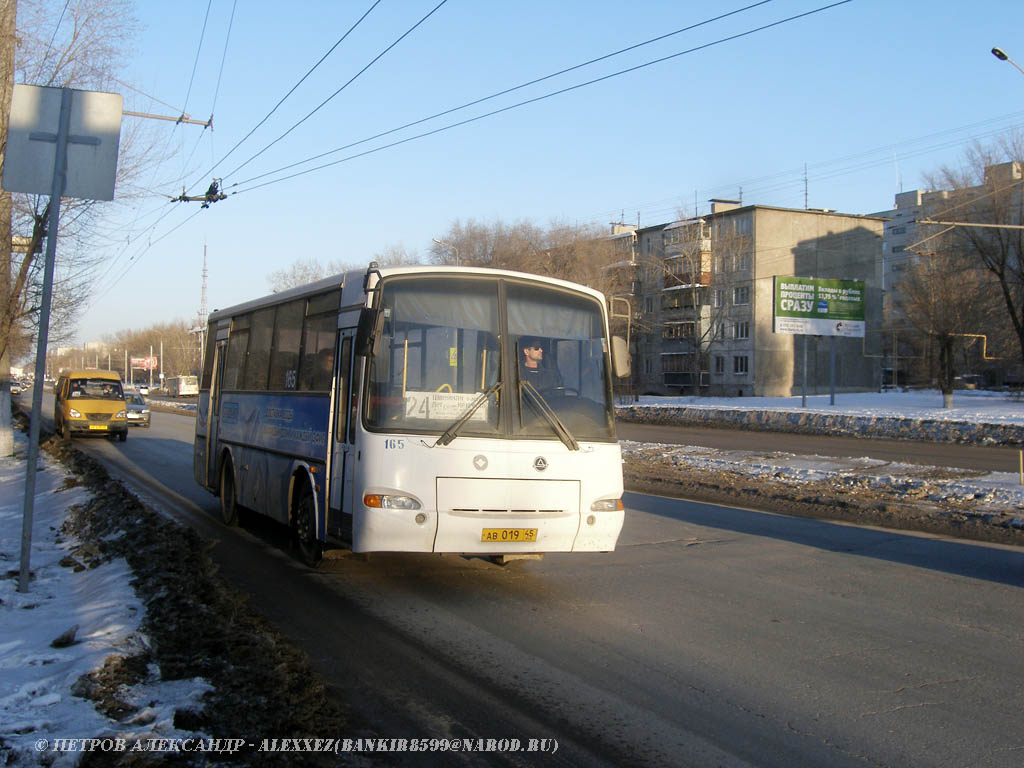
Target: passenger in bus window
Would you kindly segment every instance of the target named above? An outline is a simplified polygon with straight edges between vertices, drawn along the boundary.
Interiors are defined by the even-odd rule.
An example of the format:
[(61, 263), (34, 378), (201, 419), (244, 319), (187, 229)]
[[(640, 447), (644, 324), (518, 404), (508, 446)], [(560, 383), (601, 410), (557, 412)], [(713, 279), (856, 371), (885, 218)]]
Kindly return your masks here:
[(317, 360), (318, 369), (317, 371), (314, 385), (314, 389), (321, 390), (328, 390), (330, 389), (334, 366), (334, 347), (326, 347), (318, 351)]
[(541, 340), (537, 337), (525, 336), (520, 339), (520, 350), (522, 355), (520, 377), (522, 381), (529, 381), (538, 390), (546, 390), (561, 386), (561, 376), (557, 370), (544, 365), (544, 352)]

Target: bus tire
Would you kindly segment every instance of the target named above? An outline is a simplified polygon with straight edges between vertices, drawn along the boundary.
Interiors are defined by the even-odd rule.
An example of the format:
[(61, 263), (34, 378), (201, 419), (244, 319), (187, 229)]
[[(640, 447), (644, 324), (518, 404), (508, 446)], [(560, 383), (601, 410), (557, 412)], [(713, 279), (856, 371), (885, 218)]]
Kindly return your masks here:
[(310, 568), (317, 568), (323, 559), (323, 547), (317, 537), (315, 507), (315, 502), (311, 490), (306, 485), (300, 493), (295, 509), (294, 517), (295, 539), (301, 561)]
[(64, 441), (71, 441), (71, 432), (70, 428), (66, 420), (62, 421), (61, 428), (61, 436)]
[(226, 458), (222, 464), (220, 476), (220, 503), (222, 522), (227, 526), (232, 527), (237, 525), (239, 520), (237, 494), (234, 479), (233, 466), (230, 458)]

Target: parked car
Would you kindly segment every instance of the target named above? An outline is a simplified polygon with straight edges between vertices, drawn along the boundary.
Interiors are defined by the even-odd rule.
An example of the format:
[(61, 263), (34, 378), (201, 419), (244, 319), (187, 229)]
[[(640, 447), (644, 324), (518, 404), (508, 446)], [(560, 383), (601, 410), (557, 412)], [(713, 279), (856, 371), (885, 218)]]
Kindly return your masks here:
[(141, 394), (133, 393), (129, 393), (125, 395), (128, 424), (149, 428), (150, 424), (150, 407)]

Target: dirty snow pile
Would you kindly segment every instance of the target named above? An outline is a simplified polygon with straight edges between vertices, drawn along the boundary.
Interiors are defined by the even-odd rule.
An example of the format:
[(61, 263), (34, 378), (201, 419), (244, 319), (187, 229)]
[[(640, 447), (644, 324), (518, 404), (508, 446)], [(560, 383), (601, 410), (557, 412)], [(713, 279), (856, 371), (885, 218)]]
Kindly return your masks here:
[(0, 721), (0, 764), (76, 765), (89, 745), (58, 741), (101, 737), (125, 740), (126, 751), (136, 744), (143, 748), (167, 739), (195, 737), (172, 726), (173, 714), (187, 702), (197, 702), (210, 687), (200, 679), (161, 682), (155, 668), (144, 683), (121, 693), (139, 712), (127, 722), (114, 721), (99, 713), (93, 701), (72, 694), (80, 678), (102, 667), (110, 657), (134, 657), (149, 641), (138, 629), (145, 611), (130, 585), (132, 574), (125, 560), (116, 560), (85, 571), (67, 567), (68, 552), (74, 543), (64, 538), (59, 530), (70, 506), (87, 501), (90, 493), (78, 485), (64, 482), (65, 473), (44, 454), (40, 456), (41, 471), (37, 473), (30, 563), (32, 576), (27, 593), (18, 592), (27, 442), (20, 432), (15, 433), (17, 457), (0, 458)]

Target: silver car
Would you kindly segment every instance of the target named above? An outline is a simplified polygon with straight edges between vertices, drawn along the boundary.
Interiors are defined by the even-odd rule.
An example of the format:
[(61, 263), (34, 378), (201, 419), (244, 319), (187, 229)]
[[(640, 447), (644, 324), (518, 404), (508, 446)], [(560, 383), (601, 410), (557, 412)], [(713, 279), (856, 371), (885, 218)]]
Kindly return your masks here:
[(126, 393), (125, 397), (127, 416), (127, 420), (130, 425), (142, 426), (148, 428), (150, 425), (150, 409), (148, 404), (140, 394), (134, 393)]

